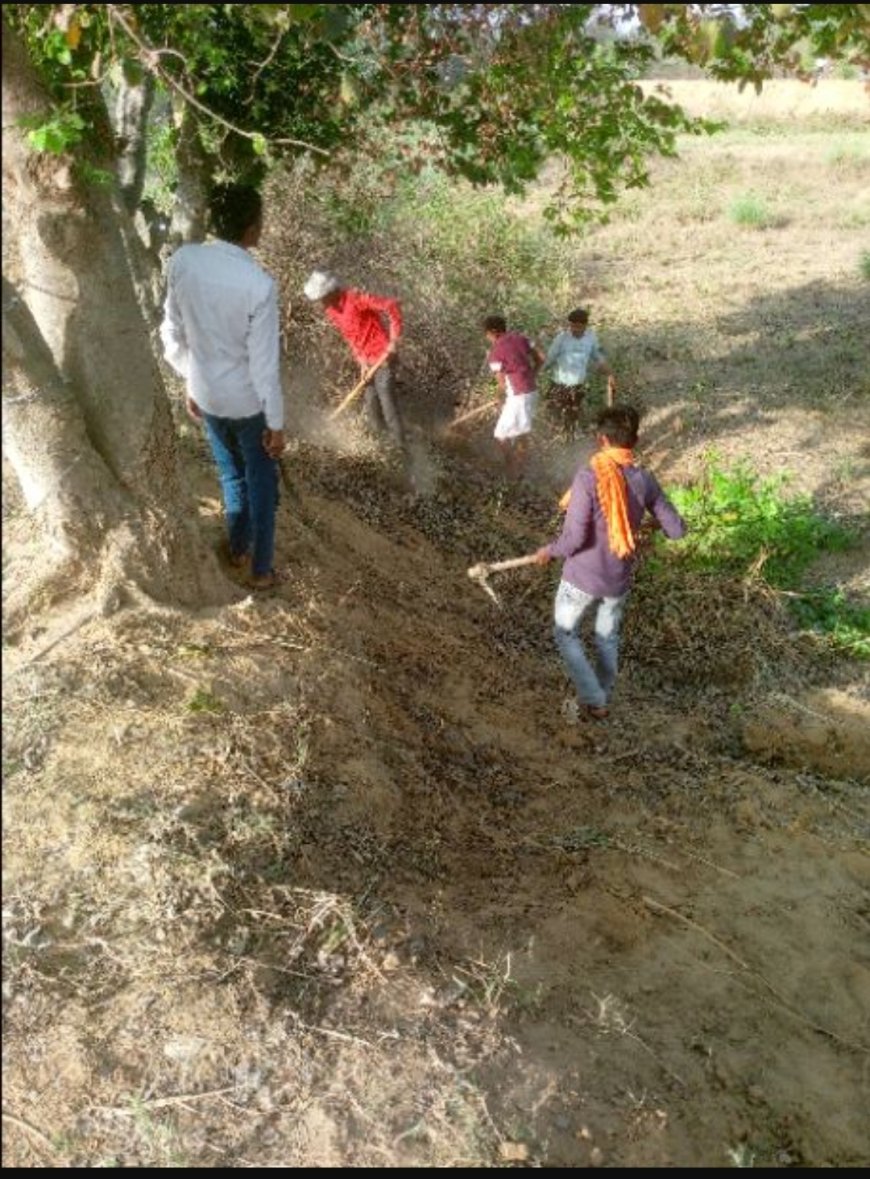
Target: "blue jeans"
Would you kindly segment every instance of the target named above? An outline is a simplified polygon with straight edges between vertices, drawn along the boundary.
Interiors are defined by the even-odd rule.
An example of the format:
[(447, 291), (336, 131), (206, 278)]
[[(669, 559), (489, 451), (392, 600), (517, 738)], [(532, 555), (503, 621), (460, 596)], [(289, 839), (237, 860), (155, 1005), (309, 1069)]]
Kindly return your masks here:
[(244, 419), (223, 418), (203, 413), (206, 430), (221, 482), (228, 529), (230, 554), (239, 557), (251, 551), (253, 576), (267, 576), (273, 572), (275, 520), (278, 501), (278, 462), (269, 457), (263, 446), (263, 436), (267, 426), (263, 413)]
[[(597, 598), (562, 580), (555, 599), (554, 620), (554, 637), (581, 704), (597, 707), (606, 707), (616, 681), (621, 623), (628, 594), (614, 598)], [(579, 632), (580, 622), (588, 609), (595, 601), (599, 602), (595, 620), (595, 640), (597, 652), (597, 669), (593, 669), (586, 654)]]

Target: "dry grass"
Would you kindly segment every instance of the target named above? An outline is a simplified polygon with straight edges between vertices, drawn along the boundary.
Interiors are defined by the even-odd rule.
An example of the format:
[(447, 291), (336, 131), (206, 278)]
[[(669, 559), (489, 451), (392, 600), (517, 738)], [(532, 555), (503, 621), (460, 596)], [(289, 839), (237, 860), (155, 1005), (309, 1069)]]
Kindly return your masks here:
[[(389, 234), (345, 240), (312, 214), (272, 240), (293, 305), (287, 340), (311, 381), (290, 368), (290, 402), (303, 396), (319, 446), (297, 439), (291, 457), (298, 493), (281, 509), (280, 542), (296, 581), (279, 595), (197, 618), (134, 612), (84, 627), (41, 663), (24, 668), (38, 634), (7, 650), (5, 691), (4, 1032), (6, 1160), (18, 1166), (488, 1166), (513, 1159), (539, 1165), (720, 1165), (727, 1157), (840, 1166), (865, 1164), (863, 996), (867, 795), (843, 752), (841, 781), (747, 755), (736, 710), (799, 696), (808, 680), (835, 680), (857, 711), (858, 674), (794, 645), (782, 608), (751, 583), (642, 578), (629, 619), (618, 724), (567, 733), (557, 711), (564, 682), (549, 645), (550, 596), (537, 572), (507, 582), (503, 613), (468, 592), (466, 565), (529, 550), (555, 522), (554, 497), (576, 462), (576, 449), (541, 441), (535, 487), (520, 493), (501, 486), (473, 444), (429, 449), (435, 495), (408, 505), (394, 472), (349, 424), (341, 439), (317, 434), (319, 402), (353, 375), (340, 347), (297, 296), (306, 268), (324, 260), (379, 291), (408, 281), (410, 404), (423, 422), (432, 391), (443, 409), (474, 380), (482, 350), (473, 317), (509, 288), (518, 252), (493, 271), (504, 222), (497, 216), (469, 274), (477, 303), (450, 289), (449, 273), (390, 253)], [(824, 134), (731, 132), (724, 138), (686, 144), (683, 162), (659, 166), (658, 182), (573, 246), (546, 244), (554, 281), (522, 288), (515, 304), (554, 328), (567, 302), (588, 302), (628, 392), (645, 404), (648, 454), (665, 476), (690, 476), (707, 446), (797, 472), (799, 483), (845, 515), (857, 511), (868, 476), (859, 427), (867, 378), (865, 290), (855, 269), (867, 207), (863, 141), (847, 128)], [(651, 916), (646, 897), (738, 948), (741, 965), (776, 979), (788, 1011), (763, 1007), (689, 934)], [(730, 200), (752, 188), (783, 215), (780, 227), (742, 232), (727, 217)], [(23, 514), (11, 517), (6, 577), (17, 578), (37, 551)], [(205, 523), (217, 534), (212, 477), (200, 443), (189, 440), (191, 466), (202, 474)], [(466, 249), (473, 218), (446, 247)]]
[[(702, 80), (674, 80), (667, 81), (666, 87), (672, 98), (695, 116), (719, 119), (738, 124), (803, 124), (816, 122), (821, 126), (830, 127), (834, 121), (866, 124), (869, 116), (866, 85), (858, 80), (826, 79), (813, 84), (787, 79), (772, 80), (765, 83), (759, 95), (752, 86), (740, 91), (733, 85)], [(656, 89), (658, 84), (654, 82), (644, 82), (644, 89)]]
[[(572, 306), (585, 304), (621, 378), (622, 392), (647, 410), (645, 442), (662, 474), (677, 481), (695, 476), (705, 449), (795, 472), (798, 486), (855, 515), (870, 499), (870, 476), (861, 444), (870, 402), (870, 352), (865, 325), (870, 315), (870, 290), (860, 270), (870, 212), (867, 137), (844, 120), (830, 120), (816, 131), (793, 123), (737, 126), (710, 139), (684, 141), (680, 159), (657, 165), (652, 190), (625, 195), (608, 224), (591, 230), (576, 242), (556, 242), (539, 222), (540, 196), (512, 203), (513, 223), (489, 196), (421, 187), (390, 198), (367, 173), (351, 181), (340, 199), (362, 209), (360, 226), (350, 235), (336, 228), (334, 211), (312, 197), (320, 192), (304, 179), (280, 182), (273, 197), (276, 214), (267, 250), (279, 263), (289, 304), (288, 339), (295, 357), (289, 384), (301, 408), (316, 398), (310, 377), (326, 361), (332, 398), (351, 385), (354, 373), (340, 342), (298, 294), (307, 271), (320, 261), (333, 266), (351, 283), (401, 295), (408, 322), (401, 395), (424, 427), (450, 417), (455, 402), (473, 403), (489, 394), (480, 368), (486, 349), (477, 324), (484, 313), (499, 308), (518, 327), (549, 341)], [(574, 453), (545, 448), (554, 485), (569, 476)], [(736, 225), (732, 211), (750, 197), (761, 214)]]

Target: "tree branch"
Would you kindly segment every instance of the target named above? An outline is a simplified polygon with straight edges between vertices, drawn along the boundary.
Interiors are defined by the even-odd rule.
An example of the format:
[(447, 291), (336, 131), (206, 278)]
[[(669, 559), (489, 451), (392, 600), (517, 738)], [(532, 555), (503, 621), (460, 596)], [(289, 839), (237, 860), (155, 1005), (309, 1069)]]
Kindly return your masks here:
[(265, 59), (257, 68), (250, 84), (250, 96), (246, 101), (246, 105), (250, 105), (254, 99), (254, 93), (256, 85), (261, 75), (271, 63), (275, 56), (285, 35), (286, 30), (281, 29), (269, 53)]
[[(123, 15), (117, 10), (120, 6), (107, 4), (106, 8), (110, 24), (117, 22), (138, 49), (143, 59), (143, 64), (155, 74), (187, 103), (211, 119), (243, 138), (253, 141), (264, 138), (257, 133), (247, 131), (229, 121), (201, 102), (160, 66), (161, 52), (150, 46), (140, 38)], [(269, 141), (276, 146), (295, 146), (329, 158), (331, 153), (310, 143), (292, 138), (286, 137)]]

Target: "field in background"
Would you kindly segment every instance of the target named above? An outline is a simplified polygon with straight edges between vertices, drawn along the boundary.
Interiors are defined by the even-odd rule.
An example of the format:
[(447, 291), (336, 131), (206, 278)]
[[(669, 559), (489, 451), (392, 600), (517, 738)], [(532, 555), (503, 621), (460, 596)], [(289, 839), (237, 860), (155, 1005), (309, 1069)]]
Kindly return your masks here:
[[(518, 491), (501, 483), (486, 425), (451, 439), (438, 434), (458, 398), (484, 399), (479, 315), (497, 309), (546, 342), (570, 306), (587, 303), (628, 395), (644, 408), (645, 457), (666, 482), (695, 480), (711, 447), (766, 474), (787, 470), (823, 511), (859, 528), (867, 511), (870, 285), (860, 267), (870, 232), (870, 149), (852, 114), (816, 125), (749, 121), (714, 138), (684, 142), (681, 159), (657, 164), (653, 189), (628, 195), (607, 223), (563, 243), (540, 223), (541, 194), (517, 203), (424, 179), (392, 196), (364, 173), (338, 191), (299, 177), (275, 183), (264, 260), (278, 270), (285, 296), (291, 488), (280, 511), (279, 552), (294, 577), (277, 595), (201, 616), (132, 610), (64, 637), (64, 620), (37, 617), (4, 648), (4, 1161), (11, 1166), (273, 1167), (418, 1166), (867, 1166), (869, 790), (866, 665), (836, 658), (794, 630), (784, 599), (751, 575), (700, 582), (677, 564), (643, 574), (629, 614), (620, 695), (608, 727), (572, 728), (559, 711), (566, 685), (549, 640), (552, 577), (537, 570), (503, 576), (501, 612), (467, 582), (469, 563), (531, 550), (558, 526), (554, 502), (590, 439), (568, 447), (542, 418), (532, 486)], [(402, 392), (428, 482), (418, 502), (353, 420), (329, 427), (322, 411), (355, 377), (343, 350), (300, 296), (301, 280), (315, 263), (333, 264), (348, 280), (403, 295), (409, 324)], [(38, 540), (15, 495), (4, 496), (4, 590), (14, 593), (38, 558)], [(182, 443), (207, 533), (221, 537), (216, 481), (203, 441), (188, 430)], [(869, 592), (867, 544), (819, 562), (812, 576), (860, 598)]]
[(862, 121), (870, 125), (870, 97), (866, 83), (858, 80), (823, 79), (813, 84), (787, 79), (772, 80), (765, 83), (759, 95), (752, 86), (740, 91), (732, 84), (698, 80), (675, 80), (662, 83), (653, 81), (641, 83), (645, 90), (654, 90), (663, 85), (674, 100), (695, 116), (743, 122), (778, 121), (804, 121), (818, 118)]
[(651, 190), (627, 196), (608, 225), (592, 232), (577, 270), (578, 291), (590, 304), (630, 392), (649, 409), (648, 435), (668, 476), (684, 479), (692, 473), (703, 450), (712, 446), (731, 459), (742, 455), (766, 469), (789, 469), (803, 489), (826, 497), (845, 511), (861, 511), (870, 490), (864, 438), (870, 394), (870, 347), (865, 327), (870, 315), (870, 288), (860, 266), (870, 229), (870, 135), (840, 128), (809, 132), (791, 126), (778, 132), (769, 126), (756, 131), (740, 128), (681, 144), (681, 160), (659, 164)]

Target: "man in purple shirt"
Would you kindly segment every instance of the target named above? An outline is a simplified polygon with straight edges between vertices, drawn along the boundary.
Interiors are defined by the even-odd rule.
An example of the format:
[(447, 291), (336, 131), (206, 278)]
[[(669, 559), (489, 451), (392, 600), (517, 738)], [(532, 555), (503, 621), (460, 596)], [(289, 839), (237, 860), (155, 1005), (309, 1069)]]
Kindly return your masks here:
[[(554, 637), (577, 693), (582, 715), (601, 721), (608, 716), (608, 704), (616, 681), (621, 623), (636, 564), (636, 538), (647, 511), (669, 539), (678, 539), (685, 534), (685, 523), (665, 496), (654, 476), (634, 465), (632, 450), (638, 438), (638, 414), (632, 407), (610, 407), (598, 417), (598, 452), (589, 465), (578, 468), (569, 496), (568, 509), (560, 538), (535, 554), (540, 565), (556, 557), (565, 560), (555, 603)], [(589, 662), (579, 634), (580, 623), (588, 608), (597, 602), (595, 633), (598, 669)]]

